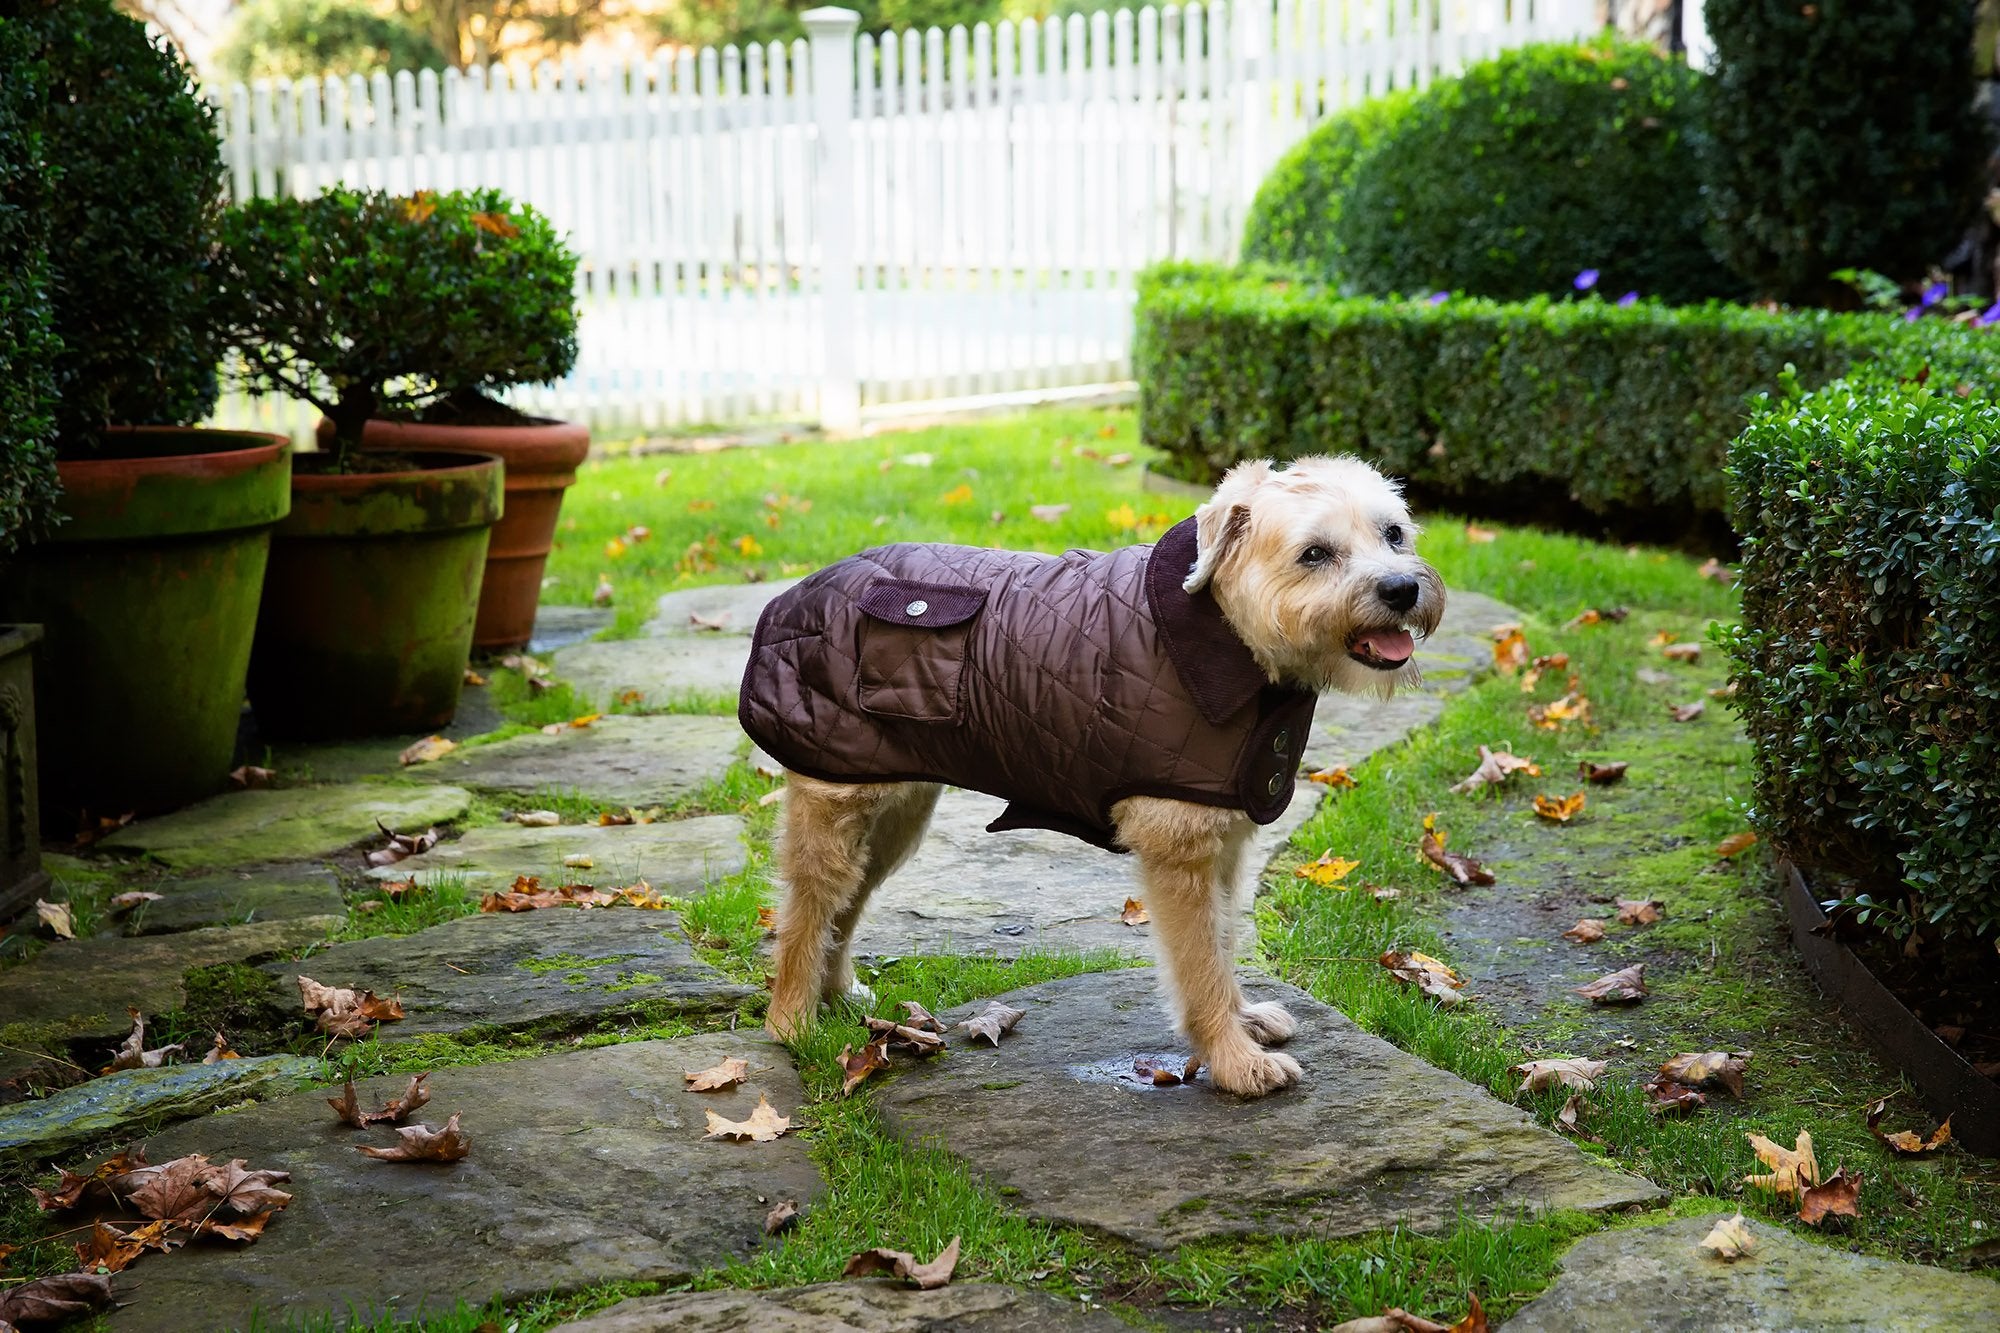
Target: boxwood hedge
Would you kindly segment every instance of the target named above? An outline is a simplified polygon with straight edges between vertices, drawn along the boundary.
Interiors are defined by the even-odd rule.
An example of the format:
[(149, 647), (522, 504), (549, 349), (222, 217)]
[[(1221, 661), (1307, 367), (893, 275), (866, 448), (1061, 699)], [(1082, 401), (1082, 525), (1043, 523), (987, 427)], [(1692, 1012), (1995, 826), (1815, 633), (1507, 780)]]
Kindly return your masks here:
[(53, 329), (49, 276), (47, 196), (50, 189), (44, 146), (38, 123), (46, 71), (38, 61), (35, 37), (15, 21), (0, 16), (0, 106), (0, 555), (37, 536), (54, 512), (57, 484), (54, 449), (55, 358), (59, 349)]
[(1804, 864), (1860, 879), (1847, 893), (1867, 917), (1901, 935), (1919, 924), (1989, 936), (2000, 932), (2000, 408), (1983, 393), (1964, 397), (1934, 378), (1921, 386), (1872, 370), (1808, 393), (1768, 399), (1728, 454), (1734, 518), (1744, 538), (1742, 626), (1726, 639), (1738, 663), (1738, 704), (1755, 751), (1757, 818), (1777, 846)]
[(1173, 265), (1152, 269), (1140, 280), (1134, 354), (1143, 438), (1171, 454), (1170, 472), (1204, 483), (1243, 458), (1349, 451), (1471, 510), (1564, 497), (1594, 514), (1721, 520), (1727, 514), (1724, 451), (1748, 422), (1750, 395), (1775, 387), (1788, 364), (1805, 386), (1822, 385), (1867, 361), (1950, 385), (2000, 381), (2000, 340), (1935, 318), (1908, 323), (1871, 314), (1779, 313), (1719, 304), (1689, 307), (1538, 298), (1514, 304), (1467, 298), (1354, 298), (1269, 270)]

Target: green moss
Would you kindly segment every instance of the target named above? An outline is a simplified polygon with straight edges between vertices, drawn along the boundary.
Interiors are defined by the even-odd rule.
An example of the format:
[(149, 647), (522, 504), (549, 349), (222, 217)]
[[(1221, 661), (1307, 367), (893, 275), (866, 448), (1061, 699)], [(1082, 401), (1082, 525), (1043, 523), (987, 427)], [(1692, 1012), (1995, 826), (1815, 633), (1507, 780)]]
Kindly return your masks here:
[(518, 966), (534, 975), (544, 975), (552, 972), (570, 970), (575, 980), (588, 981), (588, 977), (575, 969), (596, 968), (615, 965), (629, 961), (639, 955), (633, 954), (616, 954), (594, 958), (586, 958), (580, 955), (565, 952), (522, 960)]
[(658, 974), (643, 972), (626, 972), (620, 974), (616, 981), (603, 987), (607, 992), (616, 993), (627, 991), (643, 986), (659, 984), (665, 979)]

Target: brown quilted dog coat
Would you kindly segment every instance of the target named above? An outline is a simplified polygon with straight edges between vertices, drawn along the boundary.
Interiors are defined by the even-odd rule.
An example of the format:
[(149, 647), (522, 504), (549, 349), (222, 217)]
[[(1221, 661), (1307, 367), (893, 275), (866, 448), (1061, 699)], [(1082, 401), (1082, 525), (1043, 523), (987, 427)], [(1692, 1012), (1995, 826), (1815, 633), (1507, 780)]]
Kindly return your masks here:
[(834, 782), (932, 781), (982, 791), (1011, 802), (989, 831), (1041, 826), (1117, 851), (1111, 806), (1129, 795), (1151, 795), (1243, 810), (1259, 824), (1273, 821), (1289, 802), (1316, 699), (1311, 692), (1271, 684), (1205, 590), (1192, 596), (1181, 589), (1196, 553), (1192, 518), (1169, 530), (1156, 546), (1052, 556), (943, 545), (903, 544), (870, 550), (822, 569), (770, 603), (759, 621), (740, 695), (740, 723), (758, 744), (794, 772)]

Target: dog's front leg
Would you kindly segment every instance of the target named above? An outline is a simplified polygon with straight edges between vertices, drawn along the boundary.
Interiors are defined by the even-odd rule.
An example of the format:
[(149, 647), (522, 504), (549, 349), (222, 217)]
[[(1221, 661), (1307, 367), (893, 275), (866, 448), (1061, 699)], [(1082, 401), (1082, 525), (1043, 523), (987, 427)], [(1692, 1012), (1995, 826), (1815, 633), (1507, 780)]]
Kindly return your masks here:
[(1302, 1072), (1296, 1060), (1262, 1048), (1251, 1034), (1245, 999), (1237, 982), (1226, 917), (1234, 908), (1234, 886), (1224, 874), (1237, 856), (1232, 843), (1243, 836), (1234, 812), (1157, 798), (1133, 797), (1113, 808), (1121, 842), (1138, 854), (1149, 907), (1160, 943), (1160, 962), (1175, 1018), (1219, 1089), (1247, 1096), (1263, 1095), (1298, 1082)]

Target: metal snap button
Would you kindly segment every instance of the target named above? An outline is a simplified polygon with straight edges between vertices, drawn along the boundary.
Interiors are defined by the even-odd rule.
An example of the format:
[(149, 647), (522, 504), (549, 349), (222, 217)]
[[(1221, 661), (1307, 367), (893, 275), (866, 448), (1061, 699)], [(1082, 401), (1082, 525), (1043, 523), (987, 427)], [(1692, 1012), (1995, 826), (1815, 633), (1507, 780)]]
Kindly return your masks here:
[(1267, 785), (1267, 793), (1273, 796), (1277, 795), (1284, 785), (1285, 779), (1285, 774), (1281, 771), (1272, 773)]
[(929, 608), (927, 602), (920, 599), (908, 603), (905, 609), (907, 615), (914, 617), (919, 617), (925, 614)]
[(1284, 756), (1288, 753), (1289, 747), (1290, 734), (1288, 729), (1281, 729), (1273, 739), (1273, 752), (1280, 756)]

